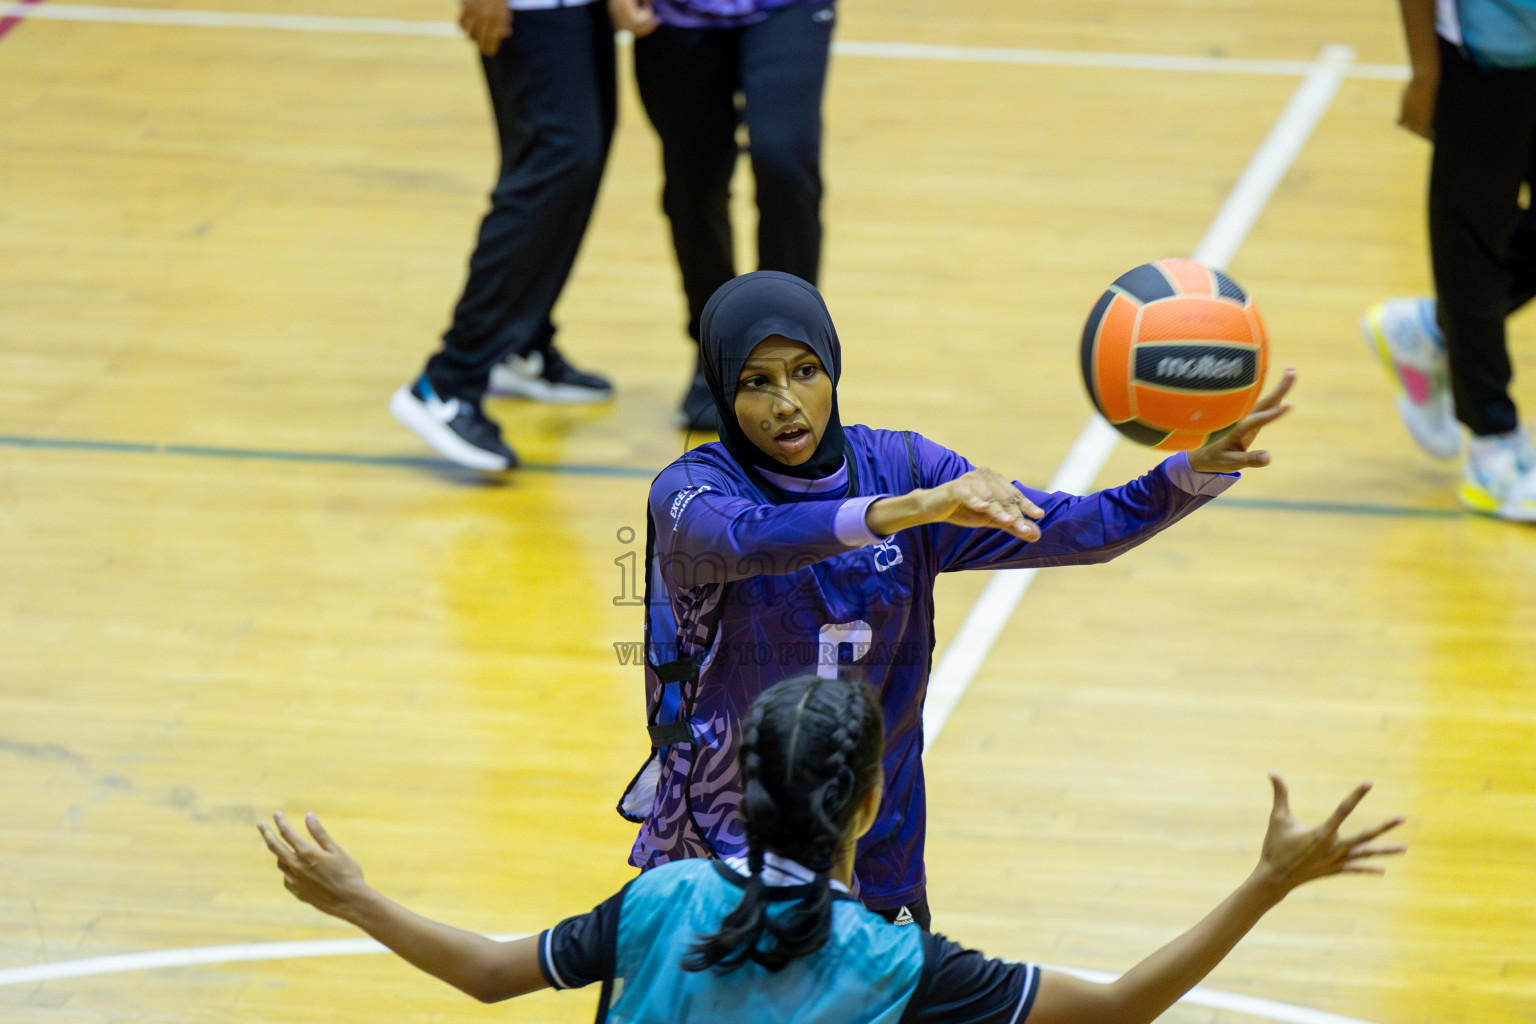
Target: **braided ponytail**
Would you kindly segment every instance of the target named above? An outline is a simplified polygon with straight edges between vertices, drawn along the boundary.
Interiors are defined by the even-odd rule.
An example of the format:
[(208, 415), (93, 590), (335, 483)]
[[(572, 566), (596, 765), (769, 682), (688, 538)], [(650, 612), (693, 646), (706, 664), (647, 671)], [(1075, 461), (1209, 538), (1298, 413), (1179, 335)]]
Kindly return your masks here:
[[(858, 681), (800, 676), (769, 688), (753, 705), (745, 724), (740, 754), (744, 787), (741, 809), (746, 829), (750, 877), (740, 903), (725, 919), (719, 932), (698, 942), (683, 965), (687, 970), (734, 969), (749, 960), (773, 971), (823, 947), (830, 934), (834, 898), (829, 876), (842, 852), (857, 838), (851, 834), (857, 812), (867, 793), (880, 782), (882, 739), (880, 712), (868, 688)], [(796, 861), (817, 872), (811, 894), (770, 916), (768, 888), (762, 878), (764, 854), (769, 851)]]

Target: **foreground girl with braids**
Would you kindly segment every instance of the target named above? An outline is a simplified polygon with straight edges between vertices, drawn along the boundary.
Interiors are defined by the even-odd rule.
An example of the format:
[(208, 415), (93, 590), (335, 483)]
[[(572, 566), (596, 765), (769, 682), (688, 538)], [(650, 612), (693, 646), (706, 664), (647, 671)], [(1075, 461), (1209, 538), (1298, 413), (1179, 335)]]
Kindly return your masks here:
[(849, 895), (855, 842), (877, 816), (880, 801), (882, 733), (879, 710), (864, 683), (803, 677), (772, 686), (749, 709), (740, 748), (747, 854), (732, 860), (684, 859), (645, 872), (597, 907), (534, 936), (503, 943), (421, 918), (367, 886), (358, 866), (310, 814), (305, 837), (280, 814), (258, 826), (292, 893), (319, 909), (355, 924), (415, 966), (488, 1003), (548, 987), (570, 988), (603, 982), (597, 1021), (732, 1024), (736, 1022), (996, 1022), (1000, 1024), (1143, 1024), (1156, 1018), (1214, 968), (1261, 916), (1299, 884), (1335, 873), (1381, 873), (1367, 858), (1403, 852), (1401, 845), (1371, 845), (1403, 819), (1392, 818), (1347, 837), (1338, 830), (1370, 787), (1362, 782), (1322, 824), (1305, 829), (1291, 817), (1284, 782), (1271, 774), (1274, 802), (1258, 865), (1242, 884), (1198, 924), (1110, 984), (1096, 984), (1030, 965), (987, 958), (936, 934), (891, 924)]

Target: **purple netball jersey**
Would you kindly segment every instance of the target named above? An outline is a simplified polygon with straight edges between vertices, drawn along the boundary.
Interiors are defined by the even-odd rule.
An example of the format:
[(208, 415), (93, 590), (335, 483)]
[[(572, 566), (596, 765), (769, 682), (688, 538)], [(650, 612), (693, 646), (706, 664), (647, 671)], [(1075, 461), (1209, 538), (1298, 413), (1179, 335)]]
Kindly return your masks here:
[[(785, 678), (812, 673), (861, 675), (878, 693), (886, 731), (885, 786), (878, 820), (858, 846), (855, 872), (861, 898), (874, 910), (901, 906), (924, 891), (925, 800), (922, 767), (922, 711), (934, 648), (932, 590), (938, 572), (1068, 565), (1104, 562), (1152, 537), (1228, 488), (1236, 477), (1194, 472), (1182, 453), (1125, 485), (1081, 497), (1020, 487), (1044, 512), (1039, 540), (1029, 544), (1001, 531), (931, 524), (877, 539), (864, 525), (864, 509), (874, 498), (937, 486), (973, 469), (963, 457), (913, 433), (846, 427), (848, 485), (830, 494), (789, 495), (743, 467), (719, 443), (706, 444), (675, 461), (653, 481), (649, 504), (655, 536), (647, 608), (647, 701), (656, 749), (623, 798), (620, 810), (642, 825), (630, 861), (643, 870), (682, 857), (739, 855), (746, 847), (740, 818), (737, 752), (745, 712), (763, 689)], [(707, 652), (696, 676), (655, 668)]]

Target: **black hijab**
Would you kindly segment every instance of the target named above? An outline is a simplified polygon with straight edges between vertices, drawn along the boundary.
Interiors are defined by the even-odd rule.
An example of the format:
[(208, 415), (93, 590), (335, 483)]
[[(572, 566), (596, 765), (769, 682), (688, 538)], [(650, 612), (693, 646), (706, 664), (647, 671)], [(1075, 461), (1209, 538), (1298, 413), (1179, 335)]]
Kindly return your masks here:
[[(818, 291), (804, 280), (783, 272), (759, 271), (739, 276), (722, 285), (712, 296), (703, 311), (700, 324), (702, 369), (719, 417), (721, 441), (738, 462), (764, 471), (806, 479), (819, 479), (836, 473), (843, 465), (846, 449), (835, 390), (840, 377), (840, 344), (827, 307)], [(834, 389), (829, 421), (812, 457), (799, 466), (785, 466), (757, 447), (741, 429), (734, 407), (738, 376), (756, 345), (774, 335), (803, 343), (813, 351), (829, 375)]]

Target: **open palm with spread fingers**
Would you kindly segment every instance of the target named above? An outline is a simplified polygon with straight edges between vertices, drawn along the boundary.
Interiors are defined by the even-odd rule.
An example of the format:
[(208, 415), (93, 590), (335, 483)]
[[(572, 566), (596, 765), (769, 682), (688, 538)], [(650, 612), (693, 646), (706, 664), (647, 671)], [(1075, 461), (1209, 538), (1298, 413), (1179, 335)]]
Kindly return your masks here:
[(1188, 453), (1189, 466), (1197, 471), (1209, 473), (1229, 473), (1268, 465), (1271, 460), (1269, 452), (1263, 450), (1251, 451), (1251, 446), (1262, 429), (1289, 412), (1291, 406), (1285, 399), (1295, 382), (1297, 374), (1295, 368), (1287, 367), (1277, 385), (1257, 403), (1253, 410), (1221, 438)]
[(1326, 820), (1312, 827), (1300, 825), (1290, 811), (1288, 787), (1278, 774), (1270, 773), (1274, 799), (1257, 872), (1265, 877), (1283, 893), (1314, 879), (1342, 873), (1384, 873), (1382, 866), (1370, 862), (1372, 858), (1404, 853), (1406, 847), (1400, 844), (1373, 845), (1373, 841), (1404, 822), (1401, 816), (1389, 818), (1361, 831), (1346, 835), (1339, 834), (1344, 822), (1371, 788), (1371, 782), (1362, 782), (1343, 800)]
[(1288, 789), (1279, 775), (1272, 773), (1273, 803), (1258, 865), (1236, 889), (1197, 924), (1134, 966), (1117, 980), (1106, 984), (1094, 983), (1052, 971), (1043, 972), (1039, 992), (1030, 1013), (1030, 1024), (1078, 1024), (1086, 1019), (1106, 1024), (1149, 1024), (1204, 978), (1263, 916), (1296, 887), (1314, 879), (1346, 873), (1382, 873), (1370, 859), (1405, 852), (1401, 844), (1376, 844), (1378, 838), (1403, 822), (1402, 816), (1391, 817), (1354, 834), (1340, 835), (1340, 828), (1372, 786), (1368, 781), (1358, 785), (1323, 822), (1310, 827), (1299, 824), (1290, 811)]

